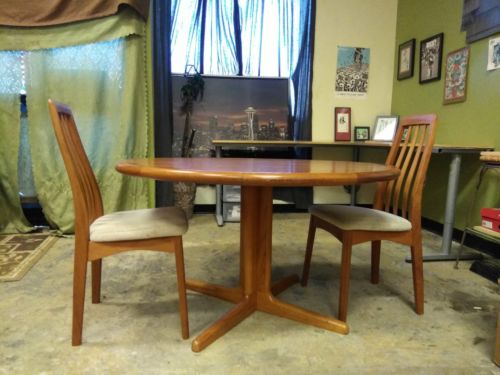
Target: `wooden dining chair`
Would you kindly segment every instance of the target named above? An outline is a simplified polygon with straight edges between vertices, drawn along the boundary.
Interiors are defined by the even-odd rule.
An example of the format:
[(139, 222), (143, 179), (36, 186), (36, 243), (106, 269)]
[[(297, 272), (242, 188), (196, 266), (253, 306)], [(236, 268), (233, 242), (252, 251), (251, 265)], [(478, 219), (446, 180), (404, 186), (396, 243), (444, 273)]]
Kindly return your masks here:
[(174, 253), (176, 266), (179, 300), (179, 305), (182, 337), (187, 340), (189, 333), (182, 237), (189, 227), (184, 212), (177, 207), (167, 207), (116, 212), (104, 215), (101, 196), (98, 185), (82, 143), (70, 107), (50, 100), (48, 104), (53, 126), (72, 189), (75, 215), (75, 242), (73, 288), (72, 345), (81, 345), (83, 320), (87, 264), (90, 260), (92, 267), (92, 303), (100, 303), (102, 258), (125, 251), (146, 249), (156, 251)]
[(402, 118), (385, 163), (400, 168), (401, 174), (396, 180), (378, 183), (372, 208), (336, 205), (321, 205), (311, 206), (309, 210), (311, 215), (301, 285), (307, 286), (316, 228), (324, 229), (337, 238), (342, 244), (338, 314), (339, 320), (346, 321), (347, 313), (350, 277), (352, 246), (366, 242), (371, 242), (371, 282), (375, 284), (379, 283), (379, 272), (381, 240), (387, 240), (411, 246), (411, 254), (416, 314), (424, 314), (424, 294), (421, 225), (421, 202), (424, 183), (434, 142), (437, 119), (435, 114), (410, 116)]

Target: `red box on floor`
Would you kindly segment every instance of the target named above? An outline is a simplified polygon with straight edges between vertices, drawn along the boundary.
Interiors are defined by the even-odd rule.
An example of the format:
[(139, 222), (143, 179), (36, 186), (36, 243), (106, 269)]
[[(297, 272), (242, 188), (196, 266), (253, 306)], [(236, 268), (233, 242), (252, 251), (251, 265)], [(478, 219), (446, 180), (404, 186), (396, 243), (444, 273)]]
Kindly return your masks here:
[(482, 219), (481, 225), (483, 227), (500, 233), (500, 208), (483, 208), (480, 212)]

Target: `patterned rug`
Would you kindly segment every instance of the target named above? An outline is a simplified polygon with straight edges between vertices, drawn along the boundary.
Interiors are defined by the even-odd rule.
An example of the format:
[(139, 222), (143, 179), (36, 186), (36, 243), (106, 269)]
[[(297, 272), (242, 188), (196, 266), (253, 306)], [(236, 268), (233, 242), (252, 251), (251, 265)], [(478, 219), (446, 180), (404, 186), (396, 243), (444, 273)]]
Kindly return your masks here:
[(46, 252), (55, 242), (58, 238), (48, 233), (35, 233), (31, 234), (22, 234), (4, 235), (0, 236), (0, 281), (16, 281), (21, 279), (27, 272)]

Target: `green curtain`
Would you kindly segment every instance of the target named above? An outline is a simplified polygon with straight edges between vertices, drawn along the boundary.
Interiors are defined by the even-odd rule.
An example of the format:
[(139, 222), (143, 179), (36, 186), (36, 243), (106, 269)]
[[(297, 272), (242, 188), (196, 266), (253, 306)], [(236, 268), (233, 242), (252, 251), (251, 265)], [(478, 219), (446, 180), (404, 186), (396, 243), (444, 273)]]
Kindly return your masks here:
[[(147, 77), (145, 58), (145, 24), (136, 13), (125, 8), (119, 14), (101, 19), (57, 27), (11, 30), (19, 32), (18, 49), (26, 50), (25, 59), (27, 68), (26, 87), (28, 102), (29, 135), (33, 165), (33, 173), (38, 199), (50, 224), (66, 233), (73, 231), (74, 214), (69, 183), (59, 152), (48, 113), (47, 102), (48, 98), (68, 104), (72, 109), (85, 148), (101, 189), (105, 212), (146, 207), (151, 205), (152, 181), (122, 175), (115, 171), (114, 166), (120, 159), (146, 157), (150, 154), (148, 137), (150, 125)], [(85, 45), (74, 45), (82, 42), (81, 33), (85, 34)], [(58, 28), (64, 31), (54, 40)], [(72, 35), (75, 42), (71, 43)], [(14, 180), (14, 175), (8, 178)]]
[[(19, 145), (20, 122), (19, 99), (19, 94), (13, 93), (6, 93), (5, 86), (0, 83), (0, 233), (25, 232), (32, 230), (23, 214), (20, 203), (17, 174), (18, 176), (18, 166), (17, 157)], [(6, 77), (1, 75), (3, 68), (9, 66), (6, 64), (8, 55), (0, 53), (0, 77)]]

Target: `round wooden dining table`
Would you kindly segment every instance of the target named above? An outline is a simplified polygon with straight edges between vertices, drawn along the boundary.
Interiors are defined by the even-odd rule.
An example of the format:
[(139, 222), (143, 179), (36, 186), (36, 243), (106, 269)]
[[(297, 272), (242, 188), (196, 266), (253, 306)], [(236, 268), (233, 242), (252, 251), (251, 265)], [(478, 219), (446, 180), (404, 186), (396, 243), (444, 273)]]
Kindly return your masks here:
[(235, 303), (234, 307), (195, 338), (192, 344), (192, 350), (198, 353), (254, 312), (261, 311), (346, 335), (349, 330), (347, 324), (332, 317), (323, 315), (280, 300), (275, 296), (300, 279), (295, 274), (272, 284), (271, 277), (273, 187), (296, 186), (323, 186), (346, 185), (386, 181), (397, 178), (400, 169), (380, 164), (344, 161), (243, 158), (156, 158), (126, 160), (118, 163), (116, 169), (123, 174), (160, 180), (194, 182), (200, 184), (218, 184), (241, 185), (240, 258), (240, 281), (238, 286), (232, 287), (211, 284), (203, 281), (189, 279), (185, 282), (189, 289)]

